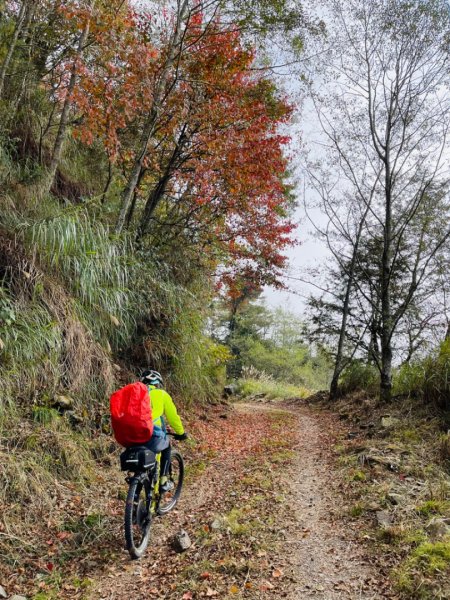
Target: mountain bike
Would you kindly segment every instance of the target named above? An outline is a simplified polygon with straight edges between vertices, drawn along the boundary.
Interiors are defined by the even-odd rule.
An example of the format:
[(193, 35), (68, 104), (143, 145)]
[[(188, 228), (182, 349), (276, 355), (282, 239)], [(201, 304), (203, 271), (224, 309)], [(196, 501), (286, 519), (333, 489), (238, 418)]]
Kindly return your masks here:
[(155, 453), (143, 446), (135, 446), (127, 449), (120, 455), (121, 469), (130, 473), (125, 479), (129, 486), (126, 502), (124, 524), (126, 547), (132, 559), (138, 559), (142, 557), (149, 543), (151, 526), (153, 517), (165, 515), (175, 507), (181, 495), (184, 475), (184, 463), (181, 454), (172, 448), (170, 465), (168, 471), (168, 479), (174, 483), (173, 488), (170, 492), (160, 493), (160, 465), (161, 455)]

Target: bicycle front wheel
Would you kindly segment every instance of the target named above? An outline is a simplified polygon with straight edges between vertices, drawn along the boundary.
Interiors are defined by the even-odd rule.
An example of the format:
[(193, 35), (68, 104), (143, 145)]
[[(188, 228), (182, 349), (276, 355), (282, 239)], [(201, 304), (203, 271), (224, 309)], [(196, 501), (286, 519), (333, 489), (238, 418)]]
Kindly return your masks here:
[(168, 478), (173, 484), (173, 488), (172, 490), (161, 495), (157, 511), (159, 515), (167, 514), (169, 512), (175, 507), (180, 497), (182, 489), (184, 476), (184, 462), (180, 453), (176, 450), (172, 450), (171, 455), (171, 460), (169, 469)]
[(142, 481), (136, 477), (131, 480), (126, 501), (124, 527), (125, 531), (126, 546), (132, 559), (139, 559), (144, 553), (148, 545), (150, 536), (151, 516), (150, 506), (151, 500), (151, 488), (149, 480), (147, 478)]

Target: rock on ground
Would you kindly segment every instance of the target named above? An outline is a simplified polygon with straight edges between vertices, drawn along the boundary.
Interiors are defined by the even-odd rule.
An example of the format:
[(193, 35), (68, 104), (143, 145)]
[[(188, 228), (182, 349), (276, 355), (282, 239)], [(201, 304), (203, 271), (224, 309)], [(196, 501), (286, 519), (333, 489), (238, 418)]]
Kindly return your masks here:
[(176, 552), (183, 552), (191, 547), (192, 543), (188, 534), (185, 530), (181, 530), (181, 531), (174, 535), (171, 542), (173, 547)]
[(429, 535), (433, 541), (438, 541), (443, 539), (450, 535), (450, 518), (433, 517), (427, 525), (426, 529)]

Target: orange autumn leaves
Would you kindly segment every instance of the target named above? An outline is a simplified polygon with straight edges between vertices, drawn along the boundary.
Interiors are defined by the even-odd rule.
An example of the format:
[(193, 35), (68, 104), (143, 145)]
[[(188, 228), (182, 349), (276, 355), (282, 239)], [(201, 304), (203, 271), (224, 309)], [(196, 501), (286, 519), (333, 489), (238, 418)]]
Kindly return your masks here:
[[(287, 161), (284, 150), (290, 139), (280, 131), (289, 121), (293, 109), (262, 71), (253, 70), (255, 55), (253, 49), (244, 44), (237, 29), (231, 24), (224, 25), (218, 15), (212, 19), (196, 10), (190, 12), (184, 26), (183, 38), (165, 90), (154, 133), (143, 160), (144, 171), (139, 183), (137, 208), (129, 224), (145, 234), (149, 231), (149, 218), (163, 220), (171, 237), (179, 235), (185, 244), (191, 244), (208, 255), (222, 282), (231, 291), (242, 276), (260, 285), (278, 282), (286, 260), (283, 252), (292, 242), (293, 225), (290, 219), (291, 202), (286, 191)], [(85, 144), (101, 143), (110, 160), (121, 174), (125, 186), (129, 170), (139, 151), (139, 137), (149, 113), (153, 110), (154, 91), (164, 69), (174, 21), (170, 14), (159, 15), (139, 11), (123, 1), (119, 10), (110, 3), (102, 3), (90, 13), (90, 47), (84, 54), (72, 100), (81, 118), (73, 133)], [(72, 5), (68, 20), (74, 28), (80, 28), (88, 17)], [(151, 197), (155, 207), (145, 222), (143, 209), (145, 197)]]

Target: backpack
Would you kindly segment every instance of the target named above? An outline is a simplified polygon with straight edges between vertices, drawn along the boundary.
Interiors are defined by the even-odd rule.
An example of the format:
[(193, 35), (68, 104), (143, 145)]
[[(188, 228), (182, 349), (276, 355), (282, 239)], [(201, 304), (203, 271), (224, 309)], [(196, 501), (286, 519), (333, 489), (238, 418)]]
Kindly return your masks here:
[(112, 427), (116, 441), (125, 448), (145, 443), (149, 441), (153, 433), (153, 426), (152, 413), (148, 389), (142, 382), (136, 382), (128, 385), (113, 393), (110, 399), (110, 410)]

